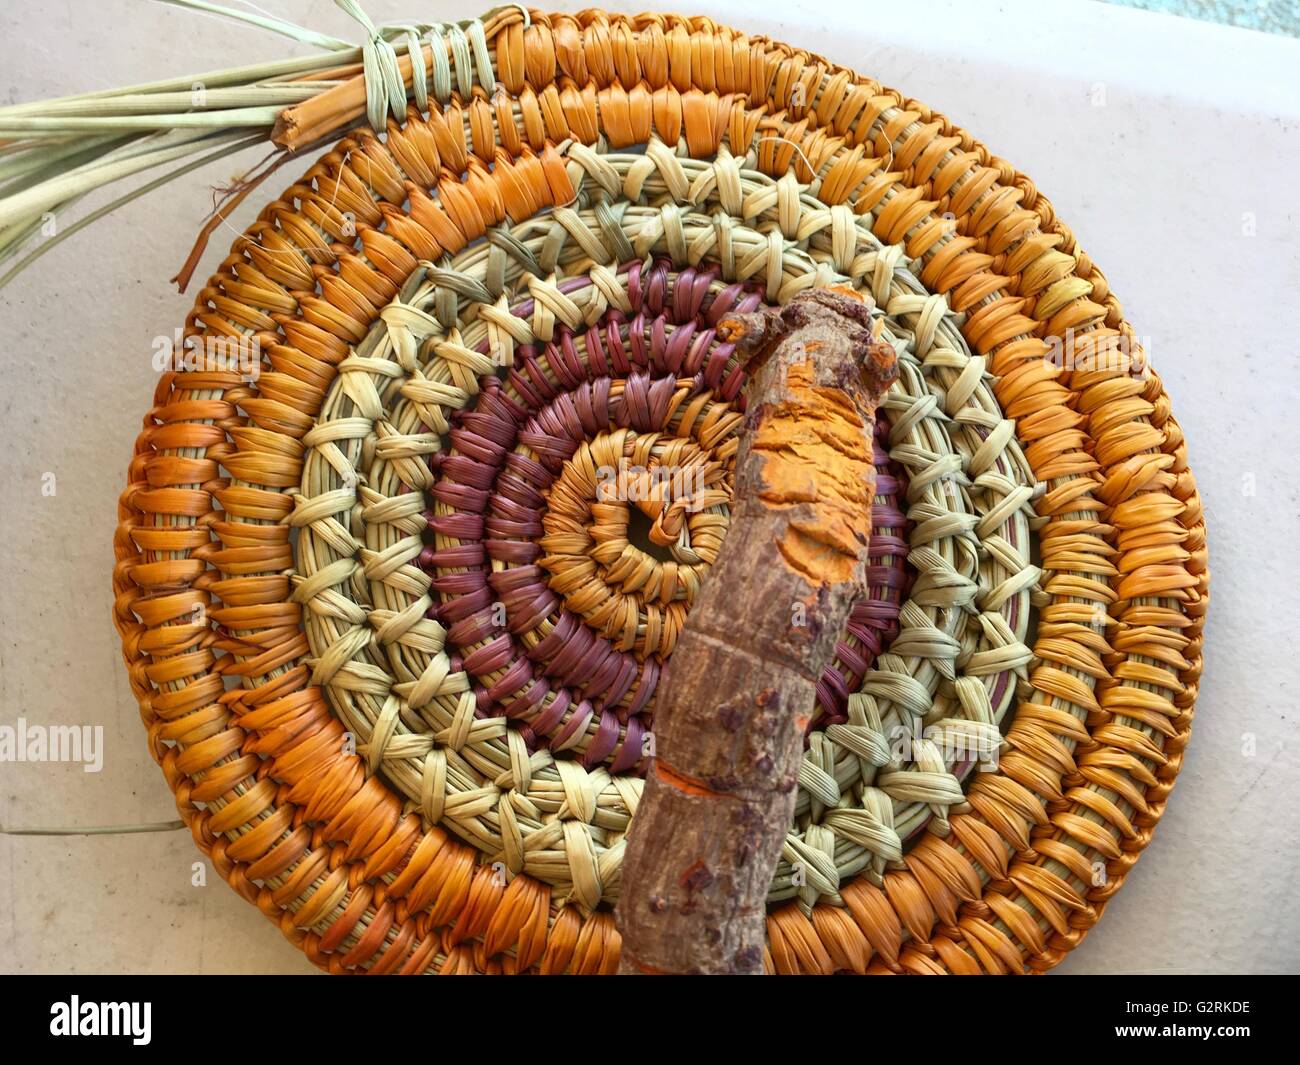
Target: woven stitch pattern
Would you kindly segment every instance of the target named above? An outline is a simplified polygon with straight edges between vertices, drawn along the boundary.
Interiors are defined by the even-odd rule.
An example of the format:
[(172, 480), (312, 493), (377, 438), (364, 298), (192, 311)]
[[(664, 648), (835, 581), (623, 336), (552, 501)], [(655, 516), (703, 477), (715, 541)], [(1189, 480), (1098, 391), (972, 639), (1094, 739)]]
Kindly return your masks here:
[[(420, 582), (407, 566), (425, 553), (407, 525), (429, 473), (415, 470), (415, 485), (382, 469), (360, 471), (337, 454), (343, 432), (353, 441), (343, 453), (365, 458), (367, 440), (392, 463), (437, 446), (431, 435), (402, 433), (403, 413), (373, 423), (356, 412), (383, 406), (367, 385), (342, 376), (352, 370), (399, 397), (408, 387), (363, 345), (345, 364), (308, 442), (329, 441), (305, 460), (304, 491), (292, 522), (311, 520), (300, 542), (300, 600), (310, 604), (307, 632), (316, 659), (313, 680), (324, 685), (374, 768), (384, 761), (429, 822), (443, 824), (514, 873), (525, 872), (571, 892), (586, 906), (613, 899), (618, 855), (641, 784), (617, 778), (640, 760), (648, 682), (604, 671), (617, 697), (599, 718), (583, 695), (536, 688), (528, 657), (567, 661), (586, 679), (601, 676), (603, 664), (581, 666), (583, 626), (546, 630), (525, 648), (494, 622), (483, 597), (489, 582), (510, 592), (523, 563), (541, 555), (513, 523), (496, 545), (491, 578), (482, 573), (483, 544), (461, 540), (476, 516), (463, 500), (491, 483), (463, 449), (482, 454), (487, 441), (463, 434), (448, 456), (433, 497), (460, 501), (433, 518), (437, 549), (429, 554), (445, 588), (456, 582), (441, 614), (451, 632), (426, 622), (422, 633), (398, 620), (427, 614), (431, 599), (403, 593)], [(801, 828), (791, 835), (773, 898), (789, 897), (793, 863), (804, 866), (806, 902), (838, 893), (840, 881), (872, 863), (877, 874), (902, 856), (902, 841), (936, 816), (932, 829), (946, 834), (948, 808), (964, 804), (957, 770), (999, 749), (998, 724), (1014, 692), (1009, 672), (1025, 666), (1026, 588), (1038, 572), (1028, 564), (1026, 520), (1018, 511), (1032, 495), (1027, 468), (1008, 432), (986, 439), (973, 428), (996, 429), (1003, 423), (955, 327), (939, 323), (940, 299), (915, 300), (919, 284), (900, 285), (881, 273), (885, 332), (906, 360), (905, 384), (885, 406), (898, 414), (892, 450), (913, 474), (911, 562), (920, 571), (898, 634), (880, 668), (870, 669), (845, 721), (812, 738), (799, 803)], [(517, 349), (506, 385), (482, 397), (497, 407), (524, 406), (523, 396), (558, 388), (563, 373), (574, 386), (584, 365), (597, 382), (607, 362), (633, 361), (626, 387), (645, 393), (639, 403), (623, 395), (617, 382), (605, 404), (642, 432), (666, 429), (733, 454), (741, 415), (724, 402), (690, 403), (689, 363), (664, 376), (686, 349), (667, 340), (658, 348), (641, 323), (644, 352), (636, 344), (574, 347), (569, 368), (555, 347), (549, 375)], [(516, 340), (561, 339), (545, 308), (567, 299), (574, 323), (589, 317), (616, 293), (616, 308), (639, 322), (641, 274), (638, 264), (613, 276), (629, 288), (566, 283), (548, 293), (532, 274)], [(585, 773), (567, 757), (553, 764), (528, 757), (525, 731), (477, 720), (466, 677), (449, 669), (447, 636), (463, 657), (466, 672), (507, 708), (532, 698), (520, 712), (588, 766), (608, 761), (610, 772)], [(359, 500), (343, 486), (391, 481), (396, 498), (362, 487), (361, 523), (382, 510), (395, 528), (377, 530), (345, 565), (332, 545), (347, 547), (341, 524)], [(410, 351), (409, 325), (418, 295), (385, 313), (378, 353)], [(492, 324), (472, 323), (448, 340), (428, 317), (430, 360), (452, 343), (466, 350), (493, 346)], [(373, 589), (365, 605), (350, 602), (352, 625), (330, 625), (360, 569)], [(720, 351), (703, 376), (733, 398), (741, 383)], [(537, 452), (525, 446), (512, 476), (542, 486), (550, 483)], [(917, 740), (902, 761), (892, 756), (890, 737), (915, 719)], [(559, 446), (537, 429), (551, 405), (517, 432), (544, 450)], [(663, 286), (669, 300), (690, 298), (697, 276), (689, 274)], [(902, 322), (921, 321), (921, 360), (911, 351), (918, 343)], [(714, 321), (734, 305), (729, 299), (708, 306)], [(875, 270), (874, 254), (854, 254), (861, 269)], [(383, 662), (402, 653), (390, 685)], [(572, 458), (573, 447), (547, 457), (553, 466)], [(647, 281), (652, 292), (668, 279), (657, 269)], [(933, 397), (943, 382), (948, 414)], [(864, 230), (861, 246), (873, 250), (879, 243)], [(634, 714), (621, 726), (617, 704)], [(443, 653), (420, 656), (417, 642)], [(452, 424), (443, 410), (431, 422)]]

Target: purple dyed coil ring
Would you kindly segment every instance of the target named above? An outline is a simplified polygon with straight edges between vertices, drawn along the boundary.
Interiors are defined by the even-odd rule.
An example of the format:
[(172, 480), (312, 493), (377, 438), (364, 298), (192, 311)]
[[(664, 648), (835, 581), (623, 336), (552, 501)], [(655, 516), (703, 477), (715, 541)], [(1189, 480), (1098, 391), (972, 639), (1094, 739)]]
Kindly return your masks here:
[[(714, 328), (725, 314), (754, 310), (763, 299), (761, 285), (731, 284), (717, 289), (718, 270), (684, 269), (674, 277), (668, 261), (622, 266), (631, 313), (612, 308), (582, 333), (559, 325), (550, 343), (521, 346), (504, 381), (486, 376), (475, 404), (453, 416), (449, 450), (431, 458), (437, 478), (427, 516), (431, 532), (454, 545), (428, 545), (420, 557), (439, 602), (429, 613), (447, 627), (449, 645), (458, 652), (452, 668), (463, 668), (473, 677), (478, 716), (506, 716), (517, 721), (527, 747), (561, 750), (576, 744), (595, 725), (581, 760), (588, 769), (606, 763), (612, 773), (641, 772), (642, 748), (663, 663), (617, 650), (546, 585), (546, 573), (537, 563), (546, 489), (583, 440), (600, 431), (623, 426), (639, 432), (664, 432), (673, 398), (686, 381), (690, 393), (677, 410), (702, 394), (743, 414), (745, 372), (735, 363), (733, 346), (717, 341)], [(881, 413), (873, 440), (878, 492), (873, 506), (868, 591), (852, 611), (834, 661), (817, 684), (817, 708), (810, 729), (846, 721), (847, 700), (893, 637), (912, 576), (907, 563), (909, 525), (898, 503), (905, 490), (902, 470), (885, 452), (889, 424)], [(550, 617), (555, 618), (552, 630), (526, 646), (522, 638)], [(591, 281), (578, 276), (560, 285), (566, 294)], [(530, 298), (511, 308), (521, 318), (534, 313)], [(496, 625), (497, 603), (505, 607), (505, 626)]]

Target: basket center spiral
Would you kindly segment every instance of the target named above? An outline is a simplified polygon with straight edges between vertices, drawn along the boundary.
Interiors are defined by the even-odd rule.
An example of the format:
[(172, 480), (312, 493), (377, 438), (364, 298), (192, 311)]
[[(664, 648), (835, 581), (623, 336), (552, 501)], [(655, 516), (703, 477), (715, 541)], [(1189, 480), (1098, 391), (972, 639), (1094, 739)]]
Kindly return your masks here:
[[(429, 524), (435, 541), (422, 557), (440, 601), (436, 613), (473, 684), (478, 714), (510, 718), (530, 746), (576, 753), (585, 767), (606, 763), (612, 772), (643, 771), (656, 687), (692, 604), (726, 535), (732, 490), (731, 475), (744, 417), (743, 374), (714, 329), (725, 314), (756, 308), (762, 296), (757, 286), (717, 285), (716, 271), (687, 270), (673, 278), (663, 262), (646, 269), (637, 261), (621, 269), (635, 313), (611, 309), (584, 330), (562, 329), (547, 343), (520, 346), (505, 376), (486, 378), (474, 405), (453, 415), (449, 451), (435, 455)], [(904, 584), (902, 516), (891, 498), (899, 483), (884, 454), (880, 513), (861, 518), (881, 528), (871, 590), (855, 612), (839, 656), (820, 684), (818, 724), (844, 718), (844, 702), (896, 624)], [(646, 518), (648, 545), (634, 542), (634, 511)], [(790, 604), (761, 604), (755, 608), (789, 610)], [(524, 302), (514, 312), (524, 317), (533, 310)]]
[[(540, 546), (548, 553), (538, 561), (547, 572), (550, 588), (564, 596), (566, 606), (621, 650), (642, 659), (651, 655), (668, 656), (725, 534), (733, 481), (730, 462), (702, 450), (690, 441), (624, 429), (598, 433), (590, 442), (584, 442), (547, 493)], [(647, 518), (646, 543), (639, 545), (634, 516)], [(654, 546), (670, 556), (662, 559)]]

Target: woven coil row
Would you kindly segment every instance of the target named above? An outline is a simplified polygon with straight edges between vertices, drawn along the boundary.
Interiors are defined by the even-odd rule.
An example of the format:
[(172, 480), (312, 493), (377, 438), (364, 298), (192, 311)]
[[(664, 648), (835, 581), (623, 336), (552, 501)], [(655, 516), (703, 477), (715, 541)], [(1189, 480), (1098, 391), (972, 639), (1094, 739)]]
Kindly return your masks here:
[[(906, 537), (910, 587), (881, 644), (847, 637), (809, 740), (796, 818), (772, 889), (767, 966), (775, 972), (998, 972), (1048, 969), (1085, 935), (1150, 837), (1181, 761), (1196, 691), (1207, 578), (1203, 522), (1180, 431), (1103, 278), (1028, 181), (929, 109), (809, 54), (692, 18), (524, 15), (515, 8), (490, 18), (473, 52), (445, 41), (437, 100), (378, 137), (349, 135), (259, 217), (198, 297), (186, 335), (256, 338), (265, 363), (255, 383), (219, 368), (165, 374), (136, 449), (117, 538), (116, 619), (152, 746), (196, 839), (225, 878), (330, 971), (614, 971), (618, 945), (611, 915), (657, 660), (725, 523), (728, 443), (740, 383), (708, 334), (709, 308), (846, 279), (874, 297), (882, 326), (902, 354), (903, 378), (884, 406), (881, 463), (907, 522), (872, 531)], [(672, 563), (624, 558), (620, 509), (590, 498), (591, 449), (608, 458), (699, 461), (714, 497), (700, 512), (646, 508)], [(520, 511), (521, 469), (538, 476), (540, 528)], [(613, 546), (595, 571), (578, 562), (593, 528)], [(1072, 336), (1087, 337), (1087, 355), (1064, 364), (1050, 355)], [(881, 574), (879, 604), (904, 573), (893, 554)], [(889, 739), (919, 724), (928, 731), (901, 754)], [(508, 409), (521, 412), (515, 438), (500, 437)], [(975, 760), (999, 754), (995, 771), (973, 772)], [(583, 433), (551, 453), (577, 417)]]

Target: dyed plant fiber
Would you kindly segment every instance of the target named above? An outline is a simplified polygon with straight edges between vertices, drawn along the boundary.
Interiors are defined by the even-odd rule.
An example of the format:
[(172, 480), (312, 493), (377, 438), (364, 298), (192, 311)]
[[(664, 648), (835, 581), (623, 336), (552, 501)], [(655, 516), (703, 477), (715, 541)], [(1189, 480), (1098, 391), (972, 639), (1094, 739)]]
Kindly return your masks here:
[[(196, 841), (221, 875), (317, 964), (333, 972), (615, 972), (620, 948), (612, 914), (652, 729), (655, 687), (726, 530), (745, 379), (715, 329), (723, 314), (786, 301), (805, 287), (848, 283), (868, 296), (901, 367), (878, 421), (870, 583), (817, 690), (794, 818), (769, 896), (767, 969), (782, 973), (1004, 973), (1048, 970), (1089, 932), (1150, 839), (1182, 762), (1197, 691), (1208, 580), (1204, 523), (1180, 428), (1105, 279), (1030, 180), (928, 107), (796, 48), (681, 16), (550, 15), (506, 9), (433, 44), (448, 75), (382, 135), (354, 130), (259, 215), (197, 296), (185, 336), (256, 346), (256, 378), (217, 361), (163, 375), (135, 450), (116, 539), (115, 618), (151, 745)], [(737, 634), (754, 611), (790, 604), (736, 603)]]

